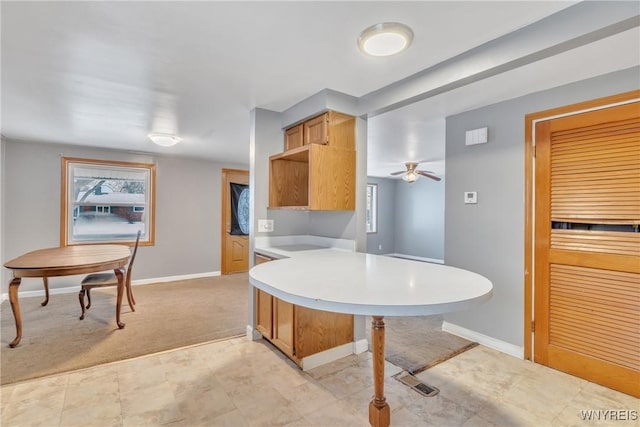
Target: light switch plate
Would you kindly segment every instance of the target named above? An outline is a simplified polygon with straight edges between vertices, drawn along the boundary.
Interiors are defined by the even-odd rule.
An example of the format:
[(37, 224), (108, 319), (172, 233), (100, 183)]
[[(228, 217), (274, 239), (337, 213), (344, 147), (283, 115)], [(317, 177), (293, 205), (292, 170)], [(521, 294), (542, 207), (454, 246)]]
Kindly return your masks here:
[(259, 219), (261, 220), (258, 220), (258, 231), (261, 232), (273, 232), (274, 230), (274, 220), (263, 219)]
[(464, 192), (464, 203), (467, 204), (477, 204), (477, 192)]

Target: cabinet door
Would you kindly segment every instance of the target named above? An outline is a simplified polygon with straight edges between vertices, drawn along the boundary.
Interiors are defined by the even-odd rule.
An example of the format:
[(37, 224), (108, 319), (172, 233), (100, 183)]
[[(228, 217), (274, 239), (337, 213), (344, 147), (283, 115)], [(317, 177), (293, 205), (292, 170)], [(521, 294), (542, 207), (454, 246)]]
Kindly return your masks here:
[(273, 317), (274, 321), (272, 342), (288, 356), (293, 358), (295, 356), (294, 337), (294, 332), (295, 328), (294, 321), (295, 308), (293, 304), (281, 300), (277, 298), (273, 297)]
[[(256, 303), (256, 307), (255, 328), (267, 339), (272, 339), (273, 335), (273, 311), (272, 307), (273, 303), (273, 297), (269, 294), (257, 288), (255, 293)], [(254, 253), (255, 266), (272, 260), (270, 258)]]
[(317, 117), (304, 122), (304, 144), (328, 144), (329, 140), (328, 135), (328, 126), (329, 114), (325, 113)]
[(273, 312), (272, 308), (273, 304), (273, 297), (269, 294), (259, 289), (256, 289), (256, 329), (262, 334), (265, 339), (273, 339)]
[(285, 151), (303, 146), (303, 123), (286, 130), (285, 135)]

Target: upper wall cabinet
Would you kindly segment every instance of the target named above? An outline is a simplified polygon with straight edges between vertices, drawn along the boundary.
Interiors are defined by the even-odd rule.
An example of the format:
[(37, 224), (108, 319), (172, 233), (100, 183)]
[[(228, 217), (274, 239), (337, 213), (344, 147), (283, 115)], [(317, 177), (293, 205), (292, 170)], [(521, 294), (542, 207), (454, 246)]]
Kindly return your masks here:
[(318, 116), (303, 123), (304, 135), (304, 144), (310, 144), (314, 143), (319, 144), (329, 144), (329, 122), (332, 116), (334, 116), (338, 113), (325, 113), (325, 114)]
[(285, 151), (303, 146), (304, 145), (303, 140), (303, 133), (304, 129), (303, 124), (299, 124), (286, 130), (285, 133)]
[(355, 210), (355, 117), (329, 111), (285, 130), (285, 152), (270, 157), (270, 179), (269, 208), (319, 210)]

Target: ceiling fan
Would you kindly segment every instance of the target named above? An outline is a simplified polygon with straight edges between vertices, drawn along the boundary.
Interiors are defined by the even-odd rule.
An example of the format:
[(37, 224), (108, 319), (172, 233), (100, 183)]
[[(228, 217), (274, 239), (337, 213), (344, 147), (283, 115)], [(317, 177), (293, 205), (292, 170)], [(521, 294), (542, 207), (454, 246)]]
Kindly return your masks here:
[(440, 181), (442, 179), (432, 174), (434, 173), (430, 171), (426, 171), (416, 170), (419, 163), (417, 162), (405, 162), (406, 171), (400, 171), (391, 173), (392, 176), (403, 174), (402, 179), (407, 182), (412, 183), (417, 180), (419, 175), (432, 179), (436, 181)]

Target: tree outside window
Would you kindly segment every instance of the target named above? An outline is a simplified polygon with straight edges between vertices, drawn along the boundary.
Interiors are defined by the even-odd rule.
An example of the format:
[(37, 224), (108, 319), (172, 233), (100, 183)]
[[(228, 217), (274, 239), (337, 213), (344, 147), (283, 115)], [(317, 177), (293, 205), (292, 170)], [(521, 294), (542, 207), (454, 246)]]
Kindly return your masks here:
[(140, 245), (154, 245), (155, 164), (106, 161), (63, 157), (62, 162), (62, 171), (61, 236), (61, 246), (80, 244), (103, 243), (134, 243), (138, 230), (142, 231)]

